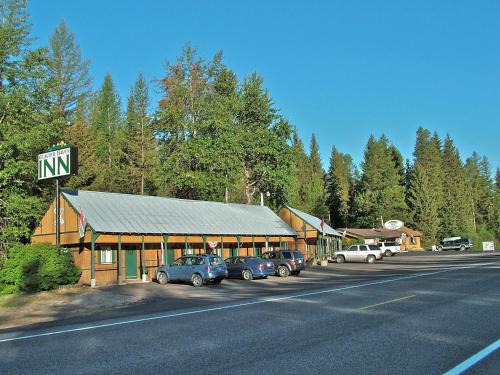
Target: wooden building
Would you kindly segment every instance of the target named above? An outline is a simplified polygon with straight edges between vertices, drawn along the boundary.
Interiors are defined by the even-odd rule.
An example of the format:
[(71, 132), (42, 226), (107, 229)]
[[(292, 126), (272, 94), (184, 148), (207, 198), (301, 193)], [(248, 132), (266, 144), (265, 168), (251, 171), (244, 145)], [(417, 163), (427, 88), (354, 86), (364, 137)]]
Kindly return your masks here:
[(341, 234), (317, 217), (303, 212), (292, 207), (286, 206), (279, 210), (278, 214), (282, 220), (286, 222), (297, 234), (296, 248), (301, 251), (309, 262), (323, 258), (332, 258), (333, 252), (341, 248)]
[(399, 243), (402, 250), (421, 250), (421, 232), (403, 226), (401, 228), (394, 230), (383, 228), (364, 229), (360, 228), (339, 228), (337, 229), (344, 237), (369, 244), (377, 244), (383, 241), (390, 241)]
[[(259, 255), (267, 249), (278, 249), (295, 248), (296, 232), (267, 207), (262, 206), (176, 199), (159, 197), (87, 191), (62, 190), (60, 197), (60, 242), (62, 247), (72, 252), (76, 265), (82, 269), (81, 283), (93, 286), (107, 284), (150, 280), (156, 277), (157, 266), (171, 263), (178, 257), (186, 254), (215, 253), (225, 257), (240, 255)], [(45, 242), (56, 244), (55, 200), (33, 233), (32, 243)], [(84, 237), (79, 236), (79, 218), (82, 212), (86, 219)]]

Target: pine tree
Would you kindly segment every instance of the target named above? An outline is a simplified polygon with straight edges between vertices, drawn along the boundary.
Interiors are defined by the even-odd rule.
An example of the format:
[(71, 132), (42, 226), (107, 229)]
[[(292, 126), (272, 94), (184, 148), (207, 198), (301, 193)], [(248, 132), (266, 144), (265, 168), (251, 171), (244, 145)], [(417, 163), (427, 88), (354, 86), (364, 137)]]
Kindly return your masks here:
[(378, 226), (382, 219), (396, 218), (405, 219), (407, 210), (404, 193), (402, 170), (396, 159), (397, 155), (394, 150), (389, 144), (388, 140), (383, 134), (378, 141), (371, 135), (365, 148), (364, 159), (362, 166), (362, 175), (358, 191), (355, 198), (356, 212), (358, 225), (365, 227)]
[(71, 177), (65, 185), (65, 187), (76, 189), (88, 189), (92, 187), (97, 176), (100, 172), (98, 169), (98, 165), (95, 154), (96, 148), (95, 140), (90, 128), (89, 111), (89, 102), (81, 97), (76, 108), (73, 123), (65, 130), (65, 140), (70, 145), (78, 148), (78, 174)]
[[(423, 242), (428, 245), (436, 244), (439, 239), (443, 235), (442, 220), (442, 212), (444, 203), (443, 186), (444, 175), (443, 174), (443, 162), (442, 157), (441, 142), (436, 132), (432, 137), (430, 133), (427, 129), (419, 128), (417, 132), (414, 154), (414, 162), (411, 170), (407, 170), (407, 194), (410, 214), (409, 218), (412, 225), (423, 233)], [(431, 225), (425, 216), (427, 211), (432, 219)], [(414, 173), (418, 169), (418, 176)], [(434, 210), (437, 210), (437, 215), (434, 214)]]
[(309, 158), (308, 162), (309, 166), (309, 190), (307, 195), (308, 205), (308, 212), (315, 216), (325, 219), (328, 217), (328, 209), (326, 205), (325, 186), (325, 174), (322, 167), (319, 147), (314, 132), (311, 137)]
[(430, 180), (425, 169), (419, 162), (413, 169), (412, 175), (408, 189), (408, 201), (411, 208), (411, 220), (418, 228), (422, 230), (424, 235), (422, 239), (424, 246), (430, 246), (437, 243), (439, 230), (439, 211), (436, 200), (433, 195), (429, 193), (433, 188), (434, 184)]
[(350, 223), (352, 196), (354, 181), (354, 166), (350, 155), (341, 153), (333, 146), (330, 161), (330, 166), (328, 174), (328, 183), (327, 187), (328, 197), (327, 201), (331, 217), (332, 225), (339, 227), (347, 227)]
[(307, 153), (306, 155), (303, 143), (298, 134), (297, 129), (294, 129), (291, 149), (293, 161), (294, 169), (292, 188), (290, 202), (292, 206), (302, 211), (309, 211), (308, 202), (308, 198), (310, 178), (309, 179), (310, 172)]
[(30, 49), (30, 27), (29, 18), (26, 12), (26, 1), (16, 0), (0, 0), (0, 7), (0, 257), (5, 256), (7, 250), (15, 241), (27, 242), (36, 222), (45, 208), (46, 202), (54, 196), (51, 184), (36, 182), (37, 154), (45, 151), (47, 146), (59, 141), (63, 122), (53, 115), (50, 103), (47, 99), (50, 93), (49, 88), (47, 56), (44, 49)]
[(51, 35), (49, 43), (49, 74), (52, 81), (53, 89), (52, 98), (54, 106), (59, 116), (64, 117), (68, 122), (72, 120), (79, 100), (87, 98), (90, 93), (91, 80), (88, 72), (90, 61), (82, 59), (79, 45), (74, 42), (74, 34), (68, 30), (63, 19)]
[(127, 103), (126, 136), (125, 153), (127, 158), (128, 192), (136, 194), (144, 194), (145, 190), (149, 194), (154, 193), (154, 183), (155, 179), (154, 172), (156, 164), (155, 161), (156, 156), (155, 154), (156, 148), (151, 126), (150, 118), (148, 114), (149, 98), (147, 84), (142, 73), (131, 88)]
[(127, 187), (127, 176), (125, 167), (126, 163), (125, 146), (125, 135), (123, 127), (123, 121), (120, 100), (116, 92), (112, 78), (110, 74), (106, 74), (101, 88), (92, 100), (91, 117), (91, 131), (92, 135), (96, 140), (96, 147), (95, 154), (97, 163), (100, 171), (91, 187), (93, 189), (114, 192), (119, 192), (126, 191)]
[(443, 232), (445, 236), (449, 236), (470, 235), (473, 231), (473, 204), (468, 193), (466, 182), (465, 170), (463, 166), (458, 152), (453, 143), (449, 135), (445, 139), (443, 149), (443, 166), (444, 176), (443, 183), (444, 189), (444, 203), (442, 212), (443, 228)]

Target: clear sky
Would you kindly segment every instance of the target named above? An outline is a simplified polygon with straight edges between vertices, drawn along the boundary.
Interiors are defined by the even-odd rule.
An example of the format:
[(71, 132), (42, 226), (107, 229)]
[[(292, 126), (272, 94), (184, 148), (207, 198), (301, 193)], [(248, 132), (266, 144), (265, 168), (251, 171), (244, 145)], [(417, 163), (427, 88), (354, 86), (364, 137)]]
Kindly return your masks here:
[[(141, 71), (149, 81), (163, 76), (165, 60), (173, 61), (188, 40), (202, 56), (211, 57), (218, 49), (224, 52), (226, 64), (242, 78), (254, 70), (261, 74), (278, 108), (299, 130), (300, 136), (308, 146), (312, 132), (317, 134), (324, 166), (327, 167), (332, 146), (351, 154), (356, 162), (362, 161), (364, 147), (370, 134), (379, 135), (384, 132), (406, 157), (411, 157), (418, 125), (444, 135), (450, 133), (465, 160), (474, 150), (487, 156), (494, 168), (500, 164), (500, 1), (434, 1), (391, 1), (387, 0), (345, 1), (176, 1), (32, 0), (28, 8), (32, 16), (33, 32), (38, 39), (37, 44), (46, 44), (52, 31), (63, 17), (79, 43), (84, 56), (91, 60), (91, 71), (96, 89), (101, 85), (105, 73), (110, 71), (123, 101)], [(152, 86), (152, 99), (158, 101), (159, 91)]]

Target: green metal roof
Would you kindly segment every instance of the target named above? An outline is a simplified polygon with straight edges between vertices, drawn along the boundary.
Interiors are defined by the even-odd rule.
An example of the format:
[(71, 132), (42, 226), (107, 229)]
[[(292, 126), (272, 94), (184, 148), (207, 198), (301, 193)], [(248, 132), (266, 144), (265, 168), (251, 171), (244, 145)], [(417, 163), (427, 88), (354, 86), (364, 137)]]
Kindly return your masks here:
[(293, 208), (289, 206), (286, 207), (297, 216), (320, 232), (324, 230), (325, 234), (330, 235), (341, 237), (343, 236), (325, 222), (322, 230), (321, 225), (321, 219), (314, 216)]
[(152, 234), (242, 235), (297, 236), (296, 232), (291, 228), (269, 208), (264, 206), (237, 204), (227, 204), (218, 202), (187, 200), (171, 198), (90, 191), (63, 190), (61, 195), (79, 212), (83, 210), (89, 225), (97, 232), (117, 233)]

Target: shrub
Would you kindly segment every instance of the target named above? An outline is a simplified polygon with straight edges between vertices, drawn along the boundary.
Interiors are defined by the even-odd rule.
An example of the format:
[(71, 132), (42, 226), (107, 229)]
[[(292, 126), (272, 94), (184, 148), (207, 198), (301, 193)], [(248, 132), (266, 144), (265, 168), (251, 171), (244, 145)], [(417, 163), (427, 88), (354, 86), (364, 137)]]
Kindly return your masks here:
[(8, 256), (0, 270), (0, 294), (7, 294), (19, 291), (33, 292), (53, 289), (60, 285), (66, 285), (75, 283), (80, 279), (81, 272), (74, 264), (72, 256), (68, 250), (62, 249), (59, 255), (55, 247), (49, 244), (22, 245), (18, 244), (9, 249)]

